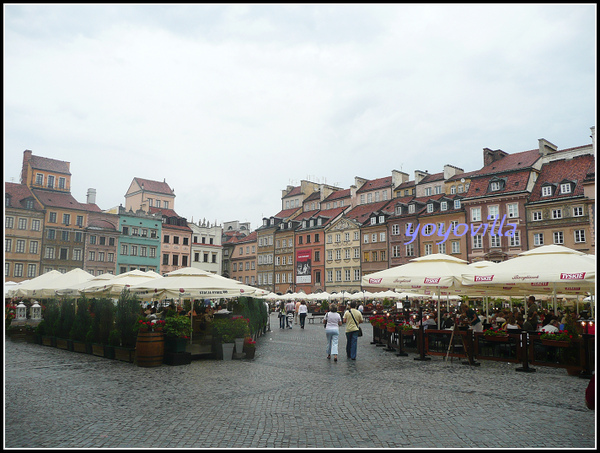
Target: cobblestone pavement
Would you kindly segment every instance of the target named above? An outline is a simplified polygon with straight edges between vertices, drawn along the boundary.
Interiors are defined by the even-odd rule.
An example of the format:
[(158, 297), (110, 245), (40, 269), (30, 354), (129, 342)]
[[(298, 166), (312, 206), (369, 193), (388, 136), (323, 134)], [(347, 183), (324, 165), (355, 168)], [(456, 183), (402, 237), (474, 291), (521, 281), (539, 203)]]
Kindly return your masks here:
[(340, 357), (337, 363), (326, 359), (324, 330), (321, 325), (307, 324), (305, 329), (280, 330), (272, 314), (273, 330), (259, 339), (255, 360), (199, 360), (187, 365), (150, 368), (34, 344), (5, 341), (5, 448), (435, 448), (596, 448), (595, 412), (585, 408), (584, 395), (588, 380), (569, 376), (564, 369), (537, 367), (534, 373), (515, 372), (519, 364), (483, 361), (479, 367), (464, 365), (457, 359), (447, 362), (435, 355), (428, 361), (416, 361), (414, 352), (403, 358), (370, 344), (372, 327), (365, 323), (365, 335), (359, 339), (357, 361), (345, 359), (345, 335), (340, 335)]

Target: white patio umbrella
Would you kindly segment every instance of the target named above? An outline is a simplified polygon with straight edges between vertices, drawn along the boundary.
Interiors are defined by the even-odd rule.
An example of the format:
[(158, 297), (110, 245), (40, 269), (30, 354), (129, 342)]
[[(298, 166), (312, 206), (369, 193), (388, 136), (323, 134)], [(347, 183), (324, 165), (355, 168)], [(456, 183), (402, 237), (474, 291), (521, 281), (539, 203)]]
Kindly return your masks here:
[(59, 291), (74, 285), (84, 283), (94, 278), (93, 275), (79, 268), (75, 268), (75, 269), (60, 275), (40, 288), (35, 291), (35, 296), (41, 298), (47, 298), (57, 296)]
[(503, 262), (479, 269), (470, 269), (462, 274), (462, 284), (476, 287), (480, 285), (491, 286), (495, 285), (511, 287), (524, 294), (553, 294), (554, 302), (554, 308), (556, 312), (556, 294), (583, 294), (594, 291), (595, 281), (596, 263), (583, 253), (563, 246), (555, 245), (549, 245), (540, 247), (521, 253), (516, 257)]
[(307, 296), (307, 299), (310, 300), (316, 301), (323, 300), (329, 300), (331, 295), (328, 292), (324, 291), (323, 292), (317, 293), (312, 293)]
[(19, 283), (11, 281), (9, 281), (4, 283), (4, 287), (5, 299), (6, 297), (10, 297), (9, 295), (9, 291), (12, 290), (14, 290), (19, 284)]
[(30, 280), (27, 280), (20, 283), (19, 286), (12, 290), (9, 290), (10, 297), (31, 297), (35, 295), (36, 289), (41, 289), (45, 286), (49, 284), (54, 279), (59, 277), (63, 274), (56, 270), (52, 270)]
[(77, 296), (82, 294), (84, 289), (94, 286), (98, 286), (101, 282), (105, 282), (115, 277), (114, 274), (105, 273), (100, 275), (96, 276), (89, 280), (79, 283), (71, 285), (67, 288), (64, 288), (56, 291), (58, 296)]
[(432, 254), (410, 260), (409, 263), (369, 274), (362, 277), (362, 286), (405, 289), (412, 292), (421, 292), (430, 291), (438, 294), (437, 309), (439, 315), (440, 311), (440, 297), (442, 288), (456, 288), (461, 286), (461, 274), (469, 268), (466, 261), (444, 254)]
[(194, 268), (190, 267), (171, 272), (164, 277), (156, 278), (129, 287), (131, 291), (138, 294), (142, 298), (175, 298), (180, 297), (203, 298), (228, 298), (242, 296), (254, 296), (257, 290), (257, 288), (243, 284), (235, 280), (231, 279)]
[(143, 271), (137, 269), (121, 274), (119, 274), (108, 280), (104, 281), (99, 281), (97, 285), (90, 286), (81, 291), (86, 295), (96, 297), (118, 297), (124, 288), (133, 286), (134, 285), (155, 280), (162, 277), (156, 277)]

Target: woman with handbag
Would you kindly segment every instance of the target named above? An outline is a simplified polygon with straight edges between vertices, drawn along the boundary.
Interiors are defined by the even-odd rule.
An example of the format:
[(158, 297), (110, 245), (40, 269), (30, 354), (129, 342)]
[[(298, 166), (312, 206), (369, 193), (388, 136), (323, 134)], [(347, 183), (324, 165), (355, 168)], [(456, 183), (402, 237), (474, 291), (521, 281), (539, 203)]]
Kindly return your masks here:
[(330, 359), (333, 353), (335, 363), (337, 362), (338, 346), (339, 332), (339, 328), (342, 324), (341, 316), (337, 312), (337, 306), (333, 303), (330, 307), (329, 312), (325, 316), (323, 321), (327, 340), (327, 359)]
[(343, 320), (346, 325), (346, 329), (345, 329), (347, 341), (346, 348), (347, 357), (352, 360), (356, 360), (358, 336), (362, 336), (362, 330), (359, 325), (363, 320), (362, 314), (356, 308), (356, 301), (351, 301), (349, 310), (345, 312)]

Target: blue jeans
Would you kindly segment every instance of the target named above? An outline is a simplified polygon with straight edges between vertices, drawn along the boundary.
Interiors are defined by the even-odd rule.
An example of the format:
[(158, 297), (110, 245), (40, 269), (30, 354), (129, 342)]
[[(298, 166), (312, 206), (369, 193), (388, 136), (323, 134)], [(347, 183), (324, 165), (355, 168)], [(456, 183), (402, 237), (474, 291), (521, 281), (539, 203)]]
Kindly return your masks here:
[(286, 316), (282, 314), (279, 318), (280, 326), (280, 328), (285, 328), (286, 326), (285, 317)]
[(326, 351), (328, 356), (331, 355), (337, 355), (338, 353), (338, 349), (339, 331), (335, 331), (331, 330), (331, 331), (326, 330), (327, 344), (327, 349)]
[(346, 345), (346, 349), (347, 357), (351, 359), (356, 359), (358, 335), (358, 331), (354, 331), (352, 332), (347, 332), (346, 335), (347, 342)]

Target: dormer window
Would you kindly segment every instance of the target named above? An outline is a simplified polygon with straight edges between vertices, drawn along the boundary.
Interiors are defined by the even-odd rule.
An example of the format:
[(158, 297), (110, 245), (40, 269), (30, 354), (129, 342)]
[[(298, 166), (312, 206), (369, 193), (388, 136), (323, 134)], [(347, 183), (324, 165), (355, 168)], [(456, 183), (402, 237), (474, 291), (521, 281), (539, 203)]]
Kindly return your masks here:
[(442, 211), (446, 211), (448, 208), (448, 203), (446, 201), (442, 201), (440, 205), (441, 212)]
[(303, 220), (302, 223), (302, 228), (306, 228), (306, 224), (307, 226), (306, 221), (307, 220)]
[(317, 221), (317, 225), (320, 226), (322, 225), (322, 218), (318, 218)]
[(408, 209), (409, 213), (414, 213), (415, 211), (415, 206), (414, 204), (410, 204)]
[(563, 194), (567, 194), (572, 192), (572, 187), (571, 183), (561, 183), (560, 188), (560, 193)]
[(370, 224), (373, 225), (377, 224), (376, 223), (376, 217), (372, 217), (370, 220)]
[(433, 203), (428, 203), (427, 206), (427, 211), (428, 213), (432, 213), (434, 211), (434, 207)]
[(268, 219), (263, 219), (263, 226), (268, 226)]
[(552, 194), (552, 187), (548, 185), (542, 187), (542, 196), (546, 197), (547, 196), (551, 196)]
[(402, 207), (400, 206), (396, 206), (395, 209), (395, 214), (397, 215), (401, 215), (402, 213)]
[(455, 194), (456, 192), (456, 185), (455, 187), (454, 185), (450, 187), (450, 194)]
[(379, 215), (379, 223), (383, 223), (385, 222), (385, 218), (382, 214), (380, 217)]
[(490, 191), (496, 191), (500, 190), (501, 186), (500, 181), (492, 181), (490, 184)]
[(461, 200), (459, 199), (455, 200), (454, 201), (454, 209), (460, 209), (461, 207)]

